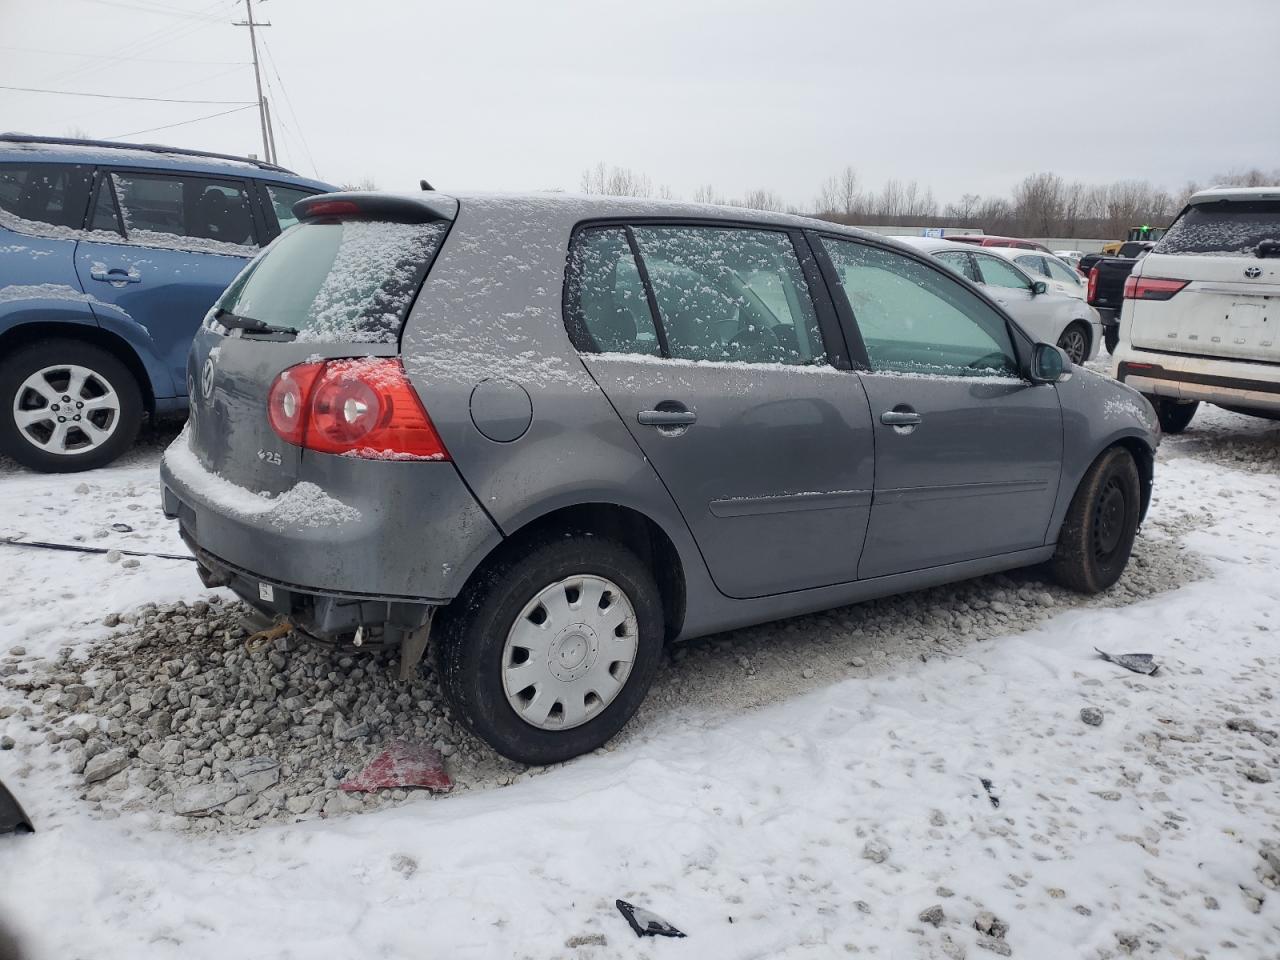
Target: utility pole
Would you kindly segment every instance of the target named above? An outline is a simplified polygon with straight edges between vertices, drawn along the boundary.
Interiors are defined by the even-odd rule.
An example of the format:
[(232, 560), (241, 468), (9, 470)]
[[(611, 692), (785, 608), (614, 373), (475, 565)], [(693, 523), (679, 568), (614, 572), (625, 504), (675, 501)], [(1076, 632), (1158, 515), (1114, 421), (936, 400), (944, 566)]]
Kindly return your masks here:
[(269, 22), (255, 21), (253, 17), (252, 0), (244, 0), (247, 14), (247, 20), (233, 22), (237, 26), (248, 26), (251, 42), (252, 56), (258, 100), (259, 112), (264, 158), (268, 163), (275, 163), (274, 138), (266, 99), (263, 95), (255, 28), (272, 26)]

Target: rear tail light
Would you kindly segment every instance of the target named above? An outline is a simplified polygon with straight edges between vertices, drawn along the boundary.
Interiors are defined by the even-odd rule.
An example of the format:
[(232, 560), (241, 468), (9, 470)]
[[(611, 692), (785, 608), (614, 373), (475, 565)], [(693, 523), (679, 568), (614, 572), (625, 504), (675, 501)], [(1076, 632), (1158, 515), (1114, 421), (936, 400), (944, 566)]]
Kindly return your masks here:
[(1091, 303), (1095, 300), (1098, 282), (1098, 269), (1095, 265), (1088, 273), (1087, 292), (1086, 296), (1087, 302)]
[(283, 370), (275, 379), (268, 393), (268, 420), (273, 430), (287, 442), (314, 451), (373, 459), (444, 460), (450, 457), (398, 358), (364, 358), (305, 363)]
[(1169, 300), (1187, 285), (1190, 281), (1148, 277), (1135, 277), (1131, 275), (1126, 281), (1124, 287), (1124, 299), (1159, 301)]

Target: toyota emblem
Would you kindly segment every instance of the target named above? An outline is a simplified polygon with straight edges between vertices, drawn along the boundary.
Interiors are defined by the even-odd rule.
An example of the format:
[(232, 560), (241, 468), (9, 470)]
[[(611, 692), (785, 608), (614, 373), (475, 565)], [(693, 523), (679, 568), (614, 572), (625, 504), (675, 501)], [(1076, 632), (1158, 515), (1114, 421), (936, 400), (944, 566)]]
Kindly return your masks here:
[(204, 399), (207, 400), (211, 397), (213, 391), (214, 375), (214, 363), (211, 356), (206, 361), (202, 369), (201, 380), (201, 392)]
[(1261, 268), (1255, 265), (1245, 268), (1244, 273), (1245, 278), (1255, 279), (1261, 276), (1262, 272)]

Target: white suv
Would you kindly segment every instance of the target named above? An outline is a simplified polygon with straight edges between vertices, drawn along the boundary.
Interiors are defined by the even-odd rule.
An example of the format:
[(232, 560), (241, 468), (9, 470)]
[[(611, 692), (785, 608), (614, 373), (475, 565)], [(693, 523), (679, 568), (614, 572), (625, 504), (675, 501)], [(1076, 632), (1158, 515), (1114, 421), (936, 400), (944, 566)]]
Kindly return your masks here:
[(1152, 401), (1165, 432), (1178, 433), (1189, 424), (1201, 400), (1238, 412), (1280, 420), (1280, 187), (1262, 188), (1216, 188), (1196, 193), (1152, 252), (1137, 262), (1125, 286), (1113, 375), (1142, 392)]

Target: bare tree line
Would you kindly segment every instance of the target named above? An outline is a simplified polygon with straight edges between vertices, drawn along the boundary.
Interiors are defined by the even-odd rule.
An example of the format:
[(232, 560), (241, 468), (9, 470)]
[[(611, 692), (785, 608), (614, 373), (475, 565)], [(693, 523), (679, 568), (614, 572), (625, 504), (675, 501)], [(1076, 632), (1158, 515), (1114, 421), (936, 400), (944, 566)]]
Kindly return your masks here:
[[(1019, 236), (1112, 238), (1125, 236), (1131, 225), (1167, 225), (1191, 194), (1207, 186), (1280, 186), (1280, 167), (1268, 172), (1257, 168), (1217, 175), (1208, 185), (1189, 182), (1172, 192), (1144, 180), (1122, 180), (1098, 185), (1066, 180), (1051, 171), (1027, 175), (1006, 197), (966, 193), (957, 201), (940, 206), (931, 189), (915, 181), (888, 180), (877, 190), (864, 189), (855, 168), (848, 166), (823, 182), (809, 210), (788, 206), (776, 192), (763, 188), (750, 190), (742, 198), (728, 198), (709, 184), (698, 187), (693, 197), (694, 202), (732, 205), (764, 210), (803, 213), (851, 225), (897, 225), (975, 227), (989, 233)], [(584, 192), (610, 195), (675, 198), (669, 186), (654, 187), (648, 176), (601, 163), (583, 173), (580, 186)]]

